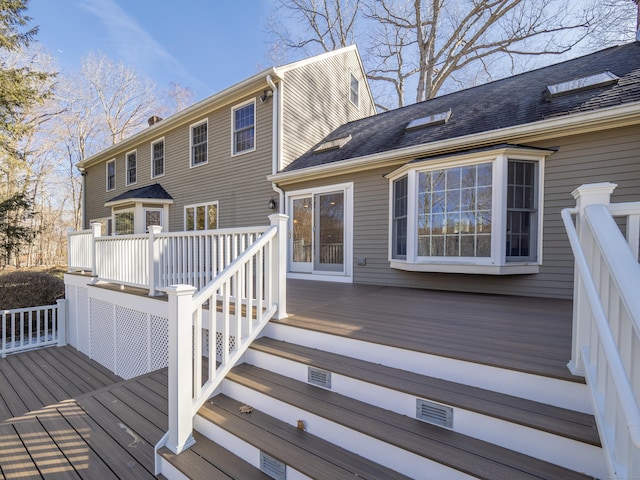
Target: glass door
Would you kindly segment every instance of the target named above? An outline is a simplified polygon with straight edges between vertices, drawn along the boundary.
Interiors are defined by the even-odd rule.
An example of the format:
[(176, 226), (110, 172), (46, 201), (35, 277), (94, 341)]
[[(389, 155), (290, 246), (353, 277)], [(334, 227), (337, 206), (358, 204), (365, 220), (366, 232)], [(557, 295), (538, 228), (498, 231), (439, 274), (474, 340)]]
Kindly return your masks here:
[(292, 272), (308, 273), (319, 272), (344, 272), (344, 246), (345, 238), (344, 192), (323, 193), (312, 195), (296, 196), (289, 201), (291, 221), (289, 234), (290, 244), (290, 268)]
[(312, 261), (313, 257), (313, 211), (312, 204), (313, 198), (310, 196), (292, 198), (290, 205), (291, 222), (289, 235), (290, 243), (290, 270), (296, 272), (311, 272), (313, 265)]

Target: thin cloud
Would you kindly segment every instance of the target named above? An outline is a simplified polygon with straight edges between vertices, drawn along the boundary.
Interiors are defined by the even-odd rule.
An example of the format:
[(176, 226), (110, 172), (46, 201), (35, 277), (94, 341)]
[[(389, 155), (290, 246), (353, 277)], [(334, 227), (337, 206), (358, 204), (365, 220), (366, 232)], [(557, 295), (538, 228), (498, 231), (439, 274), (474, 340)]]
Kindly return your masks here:
[(149, 73), (160, 71), (172, 71), (176, 76), (175, 81), (191, 83), (191, 87), (202, 87), (206, 88), (206, 84), (194, 76), (174, 57), (167, 52), (142, 26), (113, 0), (85, 0), (82, 4), (83, 8), (98, 18), (105, 27), (109, 35), (113, 47), (124, 62), (135, 65), (141, 70)]

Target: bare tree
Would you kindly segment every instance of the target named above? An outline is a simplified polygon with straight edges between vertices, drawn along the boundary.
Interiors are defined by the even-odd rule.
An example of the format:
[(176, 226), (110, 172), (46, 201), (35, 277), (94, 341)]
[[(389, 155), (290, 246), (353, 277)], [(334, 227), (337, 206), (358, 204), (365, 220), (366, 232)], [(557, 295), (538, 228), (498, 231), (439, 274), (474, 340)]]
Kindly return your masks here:
[[(486, 80), (511, 73), (504, 68), (497, 67), (496, 58), (507, 60), (506, 64), (516, 65), (515, 57), (536, 57), (565, 54), (602, 26), (609, 14), (600, 1), (566, 2), (558, 0), (361, 0), (357, 2), (306, 0), (279, 0), (279, 15), (287, 22), (296, 22), (298, 34), (294, 36), (288, 28), (282, 28), (275, 38), (289, 48), (300, 49), (306, 54), (338, 48), (356, 39), (365, 53), (364, 62), (374, 89), (385, 91), (385, 85), (390, 86), (395, 104), (402, 106), (415, 88), (415, 102), (431, 98), (446, 89), (446, 84), (462, 86), (481, 77)], [(611, 2), (625, 2), (632, 6), (636, 0), (604, 0)]]
[(319, 50), (326, 52), (347, 46), (354, 41), (356, 24), (359, 14), (361, 0), (276, 0), (277, 7), (269, 22), (268, 29), (274, 37), (274, 45), (282, 44), (288, 49), (301, 49), (307, 54), (314, 53)]
[(110, 137), (110, 143), (115, 144), (139, 130), (146, 125), (147, 119), (157, 112), (158, 98), (155, 84), (150, 80), (139, 75), (136, 70), (120, 62), (115, 62), (103, 55), (97, 55), (91, 54), (83, 60), (81, 69), (83, 78), (88, 84), (89, 95), (96, 101), (101, 110), (100, 121), (105, 125)]

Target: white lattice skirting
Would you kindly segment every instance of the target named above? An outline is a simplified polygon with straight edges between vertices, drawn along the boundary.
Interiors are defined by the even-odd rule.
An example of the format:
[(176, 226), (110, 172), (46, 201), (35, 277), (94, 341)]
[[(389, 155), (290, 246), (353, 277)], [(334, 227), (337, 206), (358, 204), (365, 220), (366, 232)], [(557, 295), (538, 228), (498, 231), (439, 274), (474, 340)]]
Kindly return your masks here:
[(71, 345), (125, 379), (129, 379), (168, 366), (168, 334), (167, 303), (160, 300), (136, 296), (99, 288), (89, 285), (91, 278), (75, 275), (65, 275), (66, 295), (69, 302), (69, 327), (68, 340)]

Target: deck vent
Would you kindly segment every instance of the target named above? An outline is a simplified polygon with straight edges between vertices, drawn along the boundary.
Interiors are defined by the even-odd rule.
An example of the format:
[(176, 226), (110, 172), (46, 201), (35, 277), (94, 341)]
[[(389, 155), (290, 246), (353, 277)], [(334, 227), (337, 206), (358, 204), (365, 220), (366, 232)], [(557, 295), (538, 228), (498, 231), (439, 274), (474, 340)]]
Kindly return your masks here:
[(267, 454), (260, 450), (260, 470), (271, 477), (277, 480), (286, 480), (286, 465), (282, 462)]
[(331, 372), (317, 368), (313, 367), (308, 367), (308, 383), (314, 385), (329, 389), (331, 389)]
[(416, 399), (416, 418), (425, 422), (448, 428), (453, 428), (453, 411), (452, 407), (447, 406), (421, 399)]

